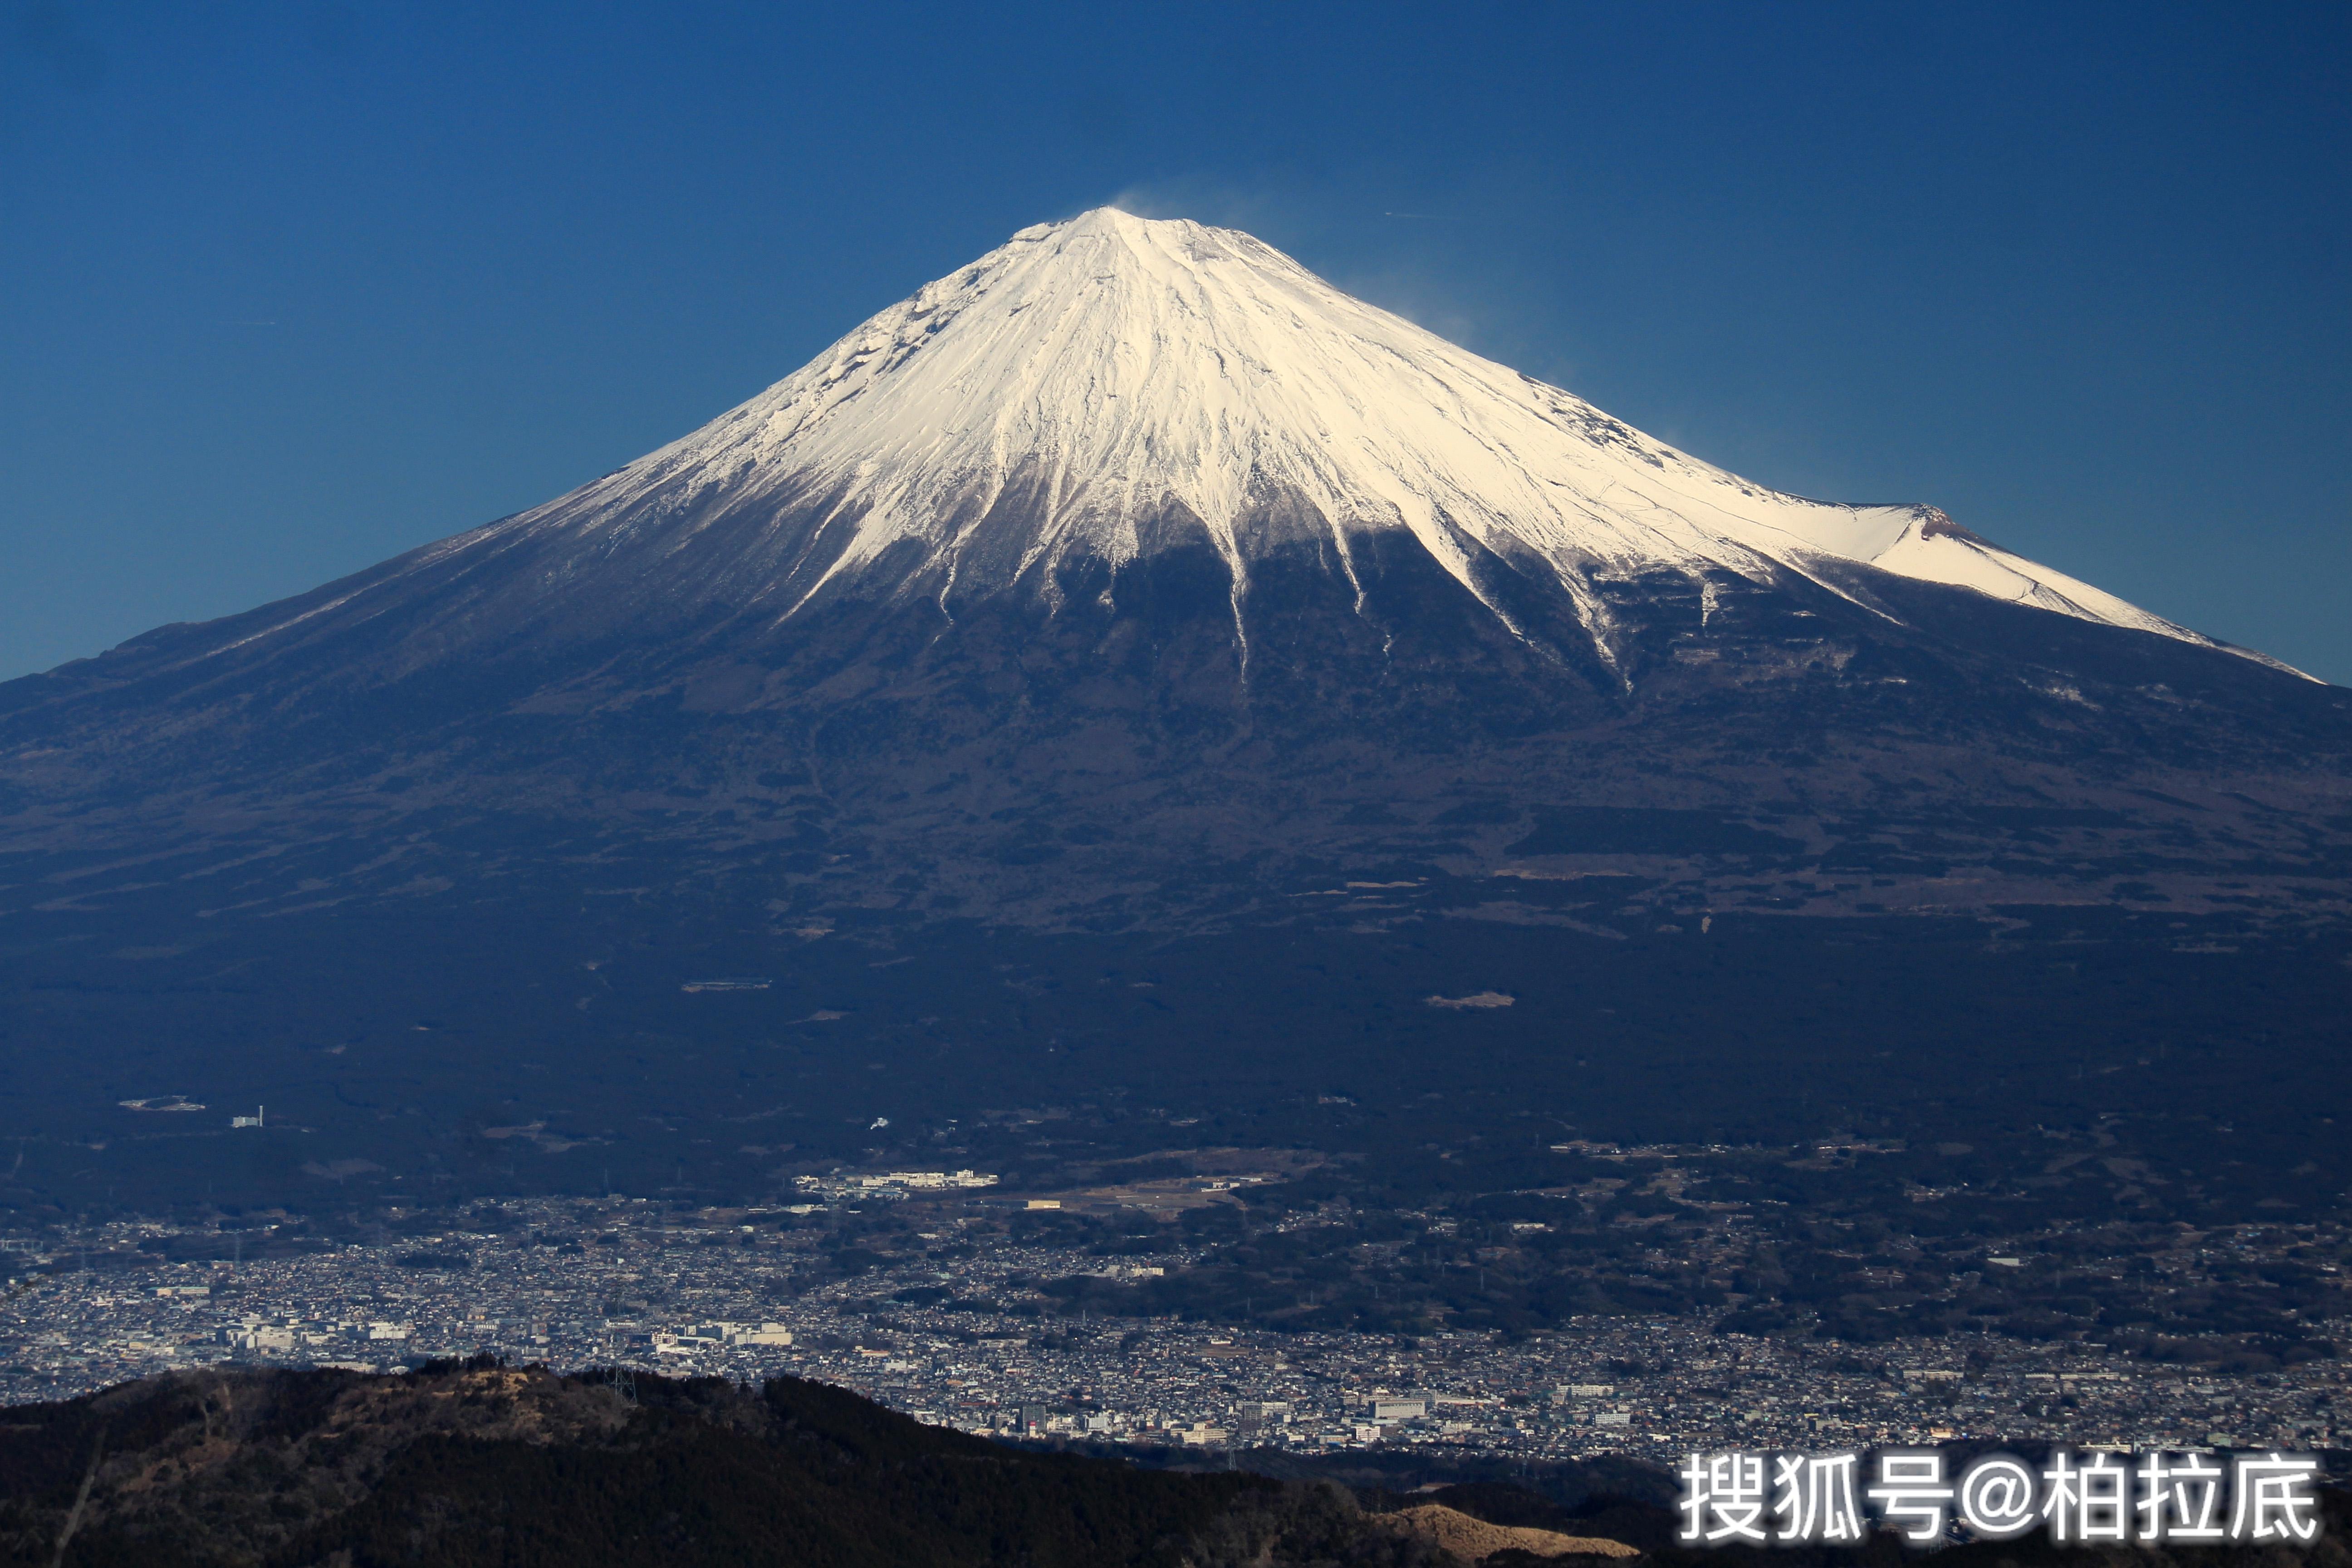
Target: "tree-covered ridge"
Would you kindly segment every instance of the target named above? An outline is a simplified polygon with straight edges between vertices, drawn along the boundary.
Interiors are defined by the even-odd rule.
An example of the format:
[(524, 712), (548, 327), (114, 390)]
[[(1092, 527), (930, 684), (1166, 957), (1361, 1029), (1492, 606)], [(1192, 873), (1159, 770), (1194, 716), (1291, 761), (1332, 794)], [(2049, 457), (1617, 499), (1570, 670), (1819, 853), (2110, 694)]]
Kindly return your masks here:
[(645, 1373), (566, 1376), (480, 1359), (387, 1378), (331, 1370), (197, 1373), (143, 1381), (70, 1402), (16, 1408), (0, 1430), (0, 1563), (159, 1568), (431, 1565), (440, 1568), (583, 1568), (764, 1564), (837, 1568), (1012, 1564), (1047, 1568), (1246, 1561), (1407, 1564), (1442, 1562), (1430, 1549), (1367, 1524), (1346, 1489), (1298, 1487), (1244, 1473), (1202, 1475), (1145, 1470), (1106, 1458), (1015, 1449), (914, 1422), (838, 1388), (784, 1377), (754, 1390), (715, 1379), (673, 1381)]

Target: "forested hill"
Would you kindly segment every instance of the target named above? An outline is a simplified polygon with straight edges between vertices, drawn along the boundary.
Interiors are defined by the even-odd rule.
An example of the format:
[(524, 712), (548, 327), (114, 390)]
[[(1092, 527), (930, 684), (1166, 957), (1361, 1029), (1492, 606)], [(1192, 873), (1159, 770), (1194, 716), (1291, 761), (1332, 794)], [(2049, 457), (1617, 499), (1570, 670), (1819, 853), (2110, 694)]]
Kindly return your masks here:
[(1243, 1472), (1196, 1474), (1148, 1470), (1110, 1459), (1014, 1448), (918, 1423), (835, 1387), (783, 1377), (755, 1391), (717, 1379), (572, 1377), (476, 1361), (387, 1377), (333, 1371), (248, 1370), (186, 1373), (126, 1384), (74, 1401), (11, 1409), (0, 1424), (0, 1563), (152, 1568), (432, 1565), (436, 1568), (871, 1568), (1255, 1563), (1437, 1565), (1454, 1561), (1433, 1546), (1372, 1522), (1342, 1486), (1287, 1484)]

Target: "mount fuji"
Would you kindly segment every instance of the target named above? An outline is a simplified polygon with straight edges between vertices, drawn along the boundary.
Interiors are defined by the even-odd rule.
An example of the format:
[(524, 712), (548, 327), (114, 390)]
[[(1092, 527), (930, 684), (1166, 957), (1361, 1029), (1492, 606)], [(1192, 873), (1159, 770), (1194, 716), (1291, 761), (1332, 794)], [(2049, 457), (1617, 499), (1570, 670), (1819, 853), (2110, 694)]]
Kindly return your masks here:
[(79, 867), (217, 851), (291, 876), (239, 904), (328, 903), (519, 868), (521, 848), (488, 849), (454, 826), (488, 812), (576, 847), (660, 846), (682, 876), (761, 879), (792, 907), (850, 903), (1033, 923), (1181, 921), (1276, 901), (1315, 878), (1406, 864), (1474, 877), (1601, 865), (1656, 879), (1662, 907), (1979, 908), (2154, 889), (2200, 906), (2311, 863), (2306, 827), (2347, 809), (2347, 695), (2000, 548), (1929, 506), (1826, 504), (1742, 479), (1338, 290), (1247, 234), (1103, 209), (1033, 229), (871, 319), (783, 382), (673, 444), (546, 504), (246, 616), (155, 631), (98, 658), (0, 687), (0, 803), (30, 903)]
[[(590, 1183), (587, 1157), (709, 1192), (757, 1190), (779, 1144), (734, 1123), (796, 1116), (790, 1146), (872, 1157), (876, 1128), (959, 1139), (980, 1106), (1026, 1103), (1049, 1080), (1112, 1106), (1136, 1085), (1215, 1124), (1239, 1102), (1426, 1107), (1491, 1068), (1499, 1104), (1669, 1107), (1710, 1138), (1761, 1106), (1811, 1130), (1832, 1047), (1868, 1069), (1900, 1028), (1920, 1061), (1979, 1063), (1988, 1037), (2011, 1042), (2018, 1076), (2073, 1052), (2074, 1080), (2187, 1026), (2301, 1041), (2339, 984), (2352, 881), (2352, 696), (1994, 545), (1929, 505), (1822, 503), (1740, 479), (1343, 293), (1246, 234), (1103, 210), (1030, 230), (861, 325), (793, 375), (677, 442), (557, 499), (293, 598), (0, 685), (0, 1042), (17, 1072), (0, 1096), (0, 1127), (50, 1192), (184, 1191), (193, 1148), (141, 1107), (266, 1101), (276, 1151), (236, 1180), (272, 1202), (325, 1180), (514, 1182), (526, 1132), (549, 1183)], [(1746, 1053), (1716, 1102), (1660, 1077), (1717, 1036)], [(2097, 985), (2074, 980), (2085, 952), (2126, 953)]]

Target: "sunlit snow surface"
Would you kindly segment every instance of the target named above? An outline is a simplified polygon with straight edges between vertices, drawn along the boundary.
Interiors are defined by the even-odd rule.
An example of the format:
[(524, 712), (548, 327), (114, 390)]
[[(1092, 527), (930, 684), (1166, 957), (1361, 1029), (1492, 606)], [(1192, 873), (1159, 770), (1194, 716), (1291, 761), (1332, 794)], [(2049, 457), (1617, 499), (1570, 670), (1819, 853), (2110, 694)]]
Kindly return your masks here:
[[(519, 531), (630, 535), (675, 527), (687, 536), (719, 510), (823, 496), (825, 523), (788, 552), (822, 569), (795, 573), (778, 611), (787, 615), (828, 582), (867, 575), (891, 548), (939, 597), (998, 589), (1076, 552), (1120, 563), (1150, 552), (1159, 521), (1190, 512), (1233, 569), (1237, 599), (1270, 538), (1266, 519), (1323, 533), (1350, 578), (1367, 531), (1402, 528), (1507, 620), (1475, 579), (1473, 543), (1524, 570), (1548, 568), (1583, 610), (1605, 655), (1609, 631), (1593, 582), (1662, 568), (1695, 574), (1721, 568), (1761, 583), (1787, 570), (1856, 593), (1851, 563), (2207, 646), (2224, 646), (1975, 537), (1927, 506), (1852, 506), (1808, 500), (1748, 481), (1641, 434), (1589, 405), (1342, 293), (1246, 233), (1104, 210), (1036, 227), (868, 321), (794, 374), (697, 432), (568, 497), (449, 544), (455, 551)], [(1019, 540), (974, 538), (1008, 487), (1027, 498)]]

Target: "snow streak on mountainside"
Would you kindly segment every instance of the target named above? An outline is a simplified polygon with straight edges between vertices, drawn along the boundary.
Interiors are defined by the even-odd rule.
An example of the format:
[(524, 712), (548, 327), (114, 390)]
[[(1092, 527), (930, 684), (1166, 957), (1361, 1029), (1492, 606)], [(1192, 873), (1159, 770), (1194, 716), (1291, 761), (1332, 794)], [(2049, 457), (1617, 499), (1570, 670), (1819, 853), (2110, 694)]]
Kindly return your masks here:
[(1365, 533), (1402, 529), (1508, 626), (1511, 616), (1480, 581), (1482, 556), (1559, 584), (1576, 605), (1604, 658), (1612, 657), (1610, 620), (1594, 584), (1663, 568), (1694, 578), (1724, 570), (1761, 584), (1791, 571), (1871, 604), (1865, 566), (2205, 646), (2226, 647), (1988, 542), (1927, 506), (1852, 506), (1806, 500), (1740, 479), (1637, 432), (1573, 395), (1494, 363), (1338, 290), (1249, 235), (1184, 221), (1149, 221), (1108, 208), (1035, 228), (872, 319), (787, 380), (681, 440), (561, 500), (411, 558), (420, 567), (474, 551), (530, 547), (548, 588), (623, 553), (679, 562), (713, 521), (765, 510), (779, 520), (751, 547), (730, 528), (728, 561), (695, 563), (704, 591), (786, 617), (830, 584), (936, 595), (942, 608), (1029, 580), (1052, 596), (1056, 564), (1079, 554), (1121, 564), (1172, 541), (1207, 539), (1231, 568), (1238, 628), (1254, 557), (1309, 540), (1353, 583)]

